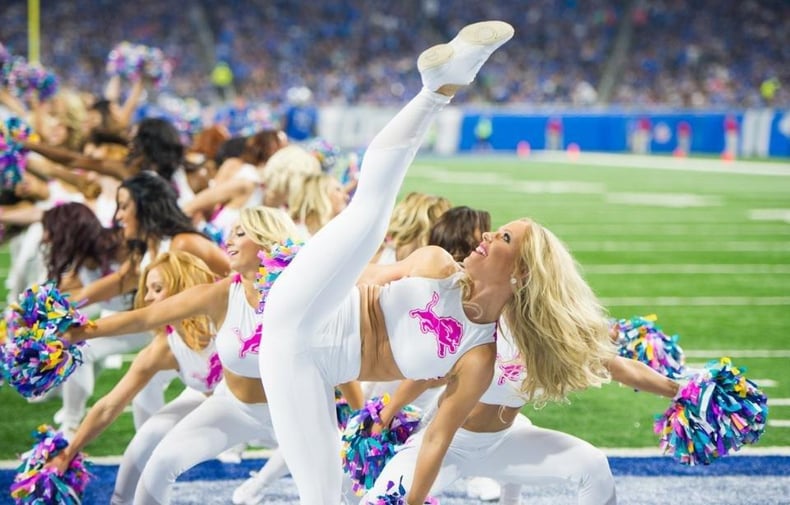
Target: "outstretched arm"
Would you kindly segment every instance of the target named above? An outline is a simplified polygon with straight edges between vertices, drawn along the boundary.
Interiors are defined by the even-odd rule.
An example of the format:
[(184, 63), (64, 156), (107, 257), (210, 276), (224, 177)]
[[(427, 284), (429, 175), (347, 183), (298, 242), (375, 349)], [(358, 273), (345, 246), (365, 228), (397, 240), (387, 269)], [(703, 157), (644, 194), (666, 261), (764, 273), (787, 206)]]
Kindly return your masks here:
[(251, 181), (238, 178), (234, 178), (214, 185), (202, 191), (186, 204), (183, 209), (186, 215), (193, 216), (199, 212), (212, 211), (216, 205), (226, 203), (241, 193), (249, 190), (249, 186), (254, 183)]
[(644, 391), (669, 398), (673, 398), (680, 388), (680, 384), (673, 380), (662, 375), (643, 363), (638, 361), (618, 356), (609, 360), (606, 365), (610, 372), (613, 380), (625, 385), (641, 391)]
[(113, 177), (122, 180), (129, 176), (133, 175), (123, 161), (107, 159), (96, 159), (68, 149), (55, 146), (51, 146), (35, 142), (25, 141), (21, 143), (27, 148), (63, 165), (71, 167), (77, 167)]
[(83, 305), (87, 305), (111, 299), (122, 294), (132, 292), (138, 284), (139, 274), (130, 261), (126, 260), (117, 271), (107, 275), (79, 289), (69, 293), (70, 299)]
[(161, 334), (156, 336), (153, 342), (139, 352), (131, 364), (129, 369), (112, 390), (99, 400), (91, 409), (80, 425), (75, 436), (64, 451), (51, 462), (61, 472), (65, 471), (71, 461), (83, 447), (99, 436), (122, 413), (124, 409), (145, 386), (158, 371), (177, 368), (177, 363), (169, 348), (165, 335)]
[(456, 432), (491, 383), (496, 352), (495, 344), (486, 344), (474, 348), (465, 353), (457, 362), (446, 389), (444, 398), (437, 411), (436, 415), (426, 429), (415, 467), (412, 486), (408, 493), (406, 502), (419, 505), (424, 502), (437, 476), (447, 450)]
[(220, 326), (227, 308), (227, 296), (230, 279), (225, 279), (217, 283), (195, 286), (169, 297), (162, 301), (137, 310), (120, 312), (95, 321), (93, 325), (71, 328), (65, 336), (71, 343), (98, 337), (122, 335), (150, 330), (185, 319), (202, 315), (207, 315), (214, 321), (216, 325)]
[(134, 82), (130, 92), (125, 101), (116, 114), (115, 119), (119, 127), (125, 130), (129, 127), (133, 115), (141, 99), (144, 88), (144, 78), (141, 78)]
[(437, 246), (426, 246), (418, 249), (402, 260), (388, 265), (368, 264), (358, 280), (358, 284), (373, 285), (383, 285), (408, 276), (418, 276), (432, 278), (444, 278), (456, 272), (458, 268), (457, 264), (448, 252)]

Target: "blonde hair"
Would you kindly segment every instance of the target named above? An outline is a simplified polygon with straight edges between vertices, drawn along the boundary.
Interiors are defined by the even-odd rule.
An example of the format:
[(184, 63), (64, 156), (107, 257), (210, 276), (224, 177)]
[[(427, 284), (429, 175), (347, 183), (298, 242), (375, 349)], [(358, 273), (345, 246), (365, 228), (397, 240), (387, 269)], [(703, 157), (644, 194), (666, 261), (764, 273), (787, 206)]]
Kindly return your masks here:
[(268, 160), (261, 170), (261, 181), (267, 193), (281, 197), (286, 204), (289, 197), (302, 183), (305, 177), (312, 174), (321, 173), (321, 166), (317, 158), (301, 147), (294, 145), (288, 145), (276, 151)]
[(320, 229), (334, 217), (332, 203), (329, 197), (330, 185), (337, 180), (334, 176), (324, 173), (307, 175), (303, 181), (302, 185), (290, 194), (288, 206), (291, 218), (296, 221), (305, 224), (311, 219), (315, 219), (315, 223)]
[[(159, 255), (149, 264), (145, 268), (140, 278), (139, 284), (134, 303), (135, 308), (146, 306), (145, 298), (147, 290), (146, 282), (149, 272), (155, 268), (159, 268), (168, 296), (172, 296), (196, 285), (211, 283), (215, 280), (215, 275), (201, 259), (189, 253), (182, 251), (169, 251)], [(200, 350), (206, 346), (201, 343), (201, 337), (208, 337), (212, 335), (210, 319), (204, 315), (187, 319), (180, 321), (185, 334), (181, 335), (188, 347), (194, 350)]]
[(414, 243), (414, 249), (428, 245), (431, 228), (441, 215), (451, 207), (450, 201), (445, 197), (430, 195), (418, 192), (410, 192), (394, 208), (390, 221), (387, 236), (395, 248)]
[(536, 222), (525, 219), (530, 225), (522, 243), (515, 273), (516, 278), (524, 278), (515, 285), (514, 296), (504, 307), (503, 314), (527, 369), (527, 376), (521, 387), (521, 392), (541, 407), (548, 401), (563, 401), (569, 392), (607, 383), (611, 377), (604, 363), (615, 355), (614, 346), (610, 338), (606, 312), (581, 274), (577, 264), (564, 244), (550, 231)]
[(284, 210), (265, 206), (249, 207), (241, 211), (240, 218), (240, 222), (241, 226), (250, 239), (263, 248), (268, 250), (276, 243), (284, 241), (289, 238), (294, 238), (298, 236), (298, 231), (292, 220)]

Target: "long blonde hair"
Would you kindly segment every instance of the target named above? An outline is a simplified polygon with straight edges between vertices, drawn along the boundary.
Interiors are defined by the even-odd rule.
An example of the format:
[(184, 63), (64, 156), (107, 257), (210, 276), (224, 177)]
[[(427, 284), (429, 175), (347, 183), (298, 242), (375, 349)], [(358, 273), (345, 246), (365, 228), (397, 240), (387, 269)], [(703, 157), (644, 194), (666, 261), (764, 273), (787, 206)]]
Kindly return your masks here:
[[(215, 275), (201, 259), (189, 253), (182, 251), (169, 251), (159, 255), (149, 264), (145, 268), (140, 278), (139, 284), (134, 303), (135, 309), (146, 305), (145, 298), (147, 290), (146, 285), (147, 276), (152, 269), (159, 268), (168, 296), (172, 296), (196, 285), (211, 283), (215, 280)], [(180, 321), (184, 332), (181, 336), (188, 347), (194, 350), (202, 350), (205, 346), (206, 337), (212, 336), (211, 325), (209, 317), (202, 315)]]
[(569, 392), (607, 383), (611, 378), (604, 362), (615, 355), (614, 346), (610, 338), (606, 312), (581, 274), (577, 264), (565, 245), (550, 231), (536, 222), (526, 219), (530, 225), (522, 243), (515, 274), (514, 296), (504, 307), (503, 314), (523, 359), (528, 374), (521, 386), (522, 393), (540, 407), (548, 401), (563, 401)]
[(391, 217), (387, 234), (388, 238), (396, 248), (409, 244), (414, 244), (415, 248), (427, 246), (432, 225), (437, 221), (439, 217), (451, 207), (450, 201), (444, 197), (431, 195), (418, 192), (410, 192), (394, 208)]
[(329, 222), (334, 216), (332, 204), (329, 195), (331, 185), (336, 179), (332, 175), (325, 173), (319, 173), (306, 176), (301, 186), (289, 195), (289, 201), (288, 206), (291, 218), (298, 222), (307, 225), (309, 220), (314, 219), (319, 229)]
[(276, 201), (270, 202), (266, 205), (279, 206), (287, 203), (290, 196), (302, 183), (305, 177), (311, 174), (321, 173), (321, 166), (317, 158), (304, 149), (296, 145), (288, 145), (274, 152), (260, 171), (260, 178), (267, 194), (267, 199), (272, 198)]
[(295, 225), (286, 212), (280, 209), (265, 206), (249, 207), (241, 211), (240, 218), (240, 224), (249, 238), (264, 249), (269, 250), (275, 243), (282, 242), (289, 238), (293, 238), (298, 237), (298, 231)]

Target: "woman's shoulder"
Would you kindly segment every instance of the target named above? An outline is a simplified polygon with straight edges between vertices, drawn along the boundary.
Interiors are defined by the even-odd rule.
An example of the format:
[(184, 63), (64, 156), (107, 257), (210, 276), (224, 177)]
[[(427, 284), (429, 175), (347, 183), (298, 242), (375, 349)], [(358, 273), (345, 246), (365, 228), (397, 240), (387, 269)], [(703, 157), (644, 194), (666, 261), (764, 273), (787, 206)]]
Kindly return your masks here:
[(409, 271), (409, 275), (415, 277), (440, 278), (446, 278), (454, 275), (462, 270), (460, 266), (454, 259), (450, 253), (443, 249), (437, 246), (426, 246), (416, 249), (407, 259), (410, 265)]

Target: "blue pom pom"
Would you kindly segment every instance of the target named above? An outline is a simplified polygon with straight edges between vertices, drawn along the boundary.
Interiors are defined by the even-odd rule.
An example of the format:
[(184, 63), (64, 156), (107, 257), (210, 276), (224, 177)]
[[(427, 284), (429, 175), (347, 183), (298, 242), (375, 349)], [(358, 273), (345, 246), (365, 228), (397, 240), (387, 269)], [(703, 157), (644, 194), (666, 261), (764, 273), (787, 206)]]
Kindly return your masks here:
[(678, 344), (678, 335), (667, 336), (655, 322), (657, 318), (654, 314), (643, 317), (636, 316), (629, 319), (622, 319), (612, 322), (612, 330), (617, 334), (616, 343), (618, 347), (618, 354), (623, 357), (639, 361), (643, 363), (664, 376), (675, 379), (681, 377), (685, 363), (685, 356), (683, 350)]
[(679, 391), (676, 399), (664, 413), (656, 417), (654, 430), (660, 437), (660, 447), (681, 463), (686, 465), (710, 464), (713, 460), (738, 450), (745, 444), (756, 443), (764, 431), (768, 414), (767, 398), (755, 383), (745, 378), (741, 369), (733, 367), (729, 357), (710, 362)]

